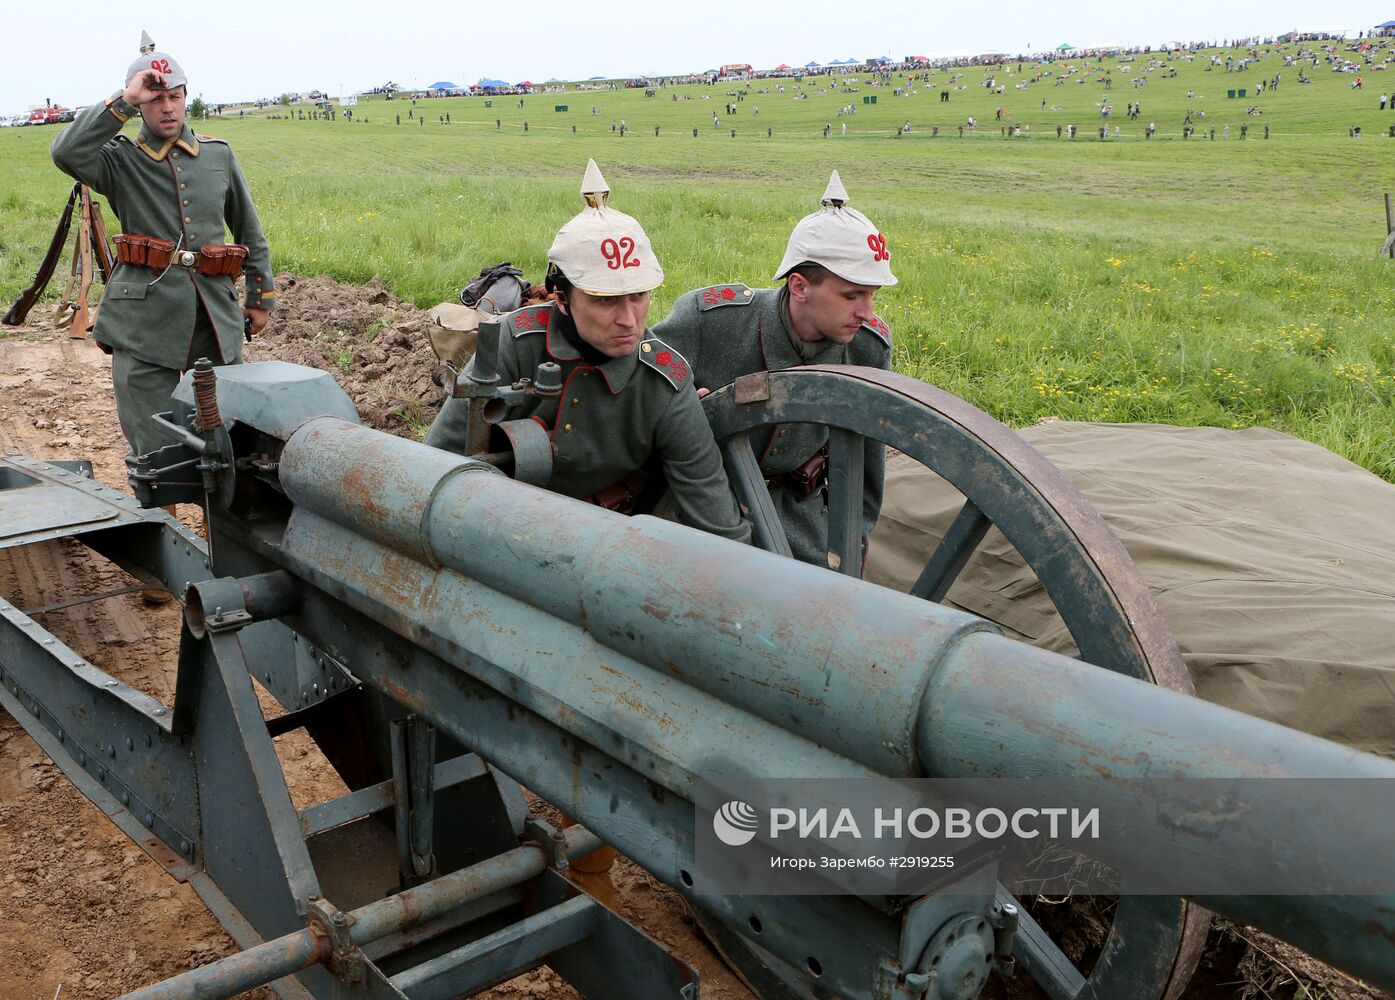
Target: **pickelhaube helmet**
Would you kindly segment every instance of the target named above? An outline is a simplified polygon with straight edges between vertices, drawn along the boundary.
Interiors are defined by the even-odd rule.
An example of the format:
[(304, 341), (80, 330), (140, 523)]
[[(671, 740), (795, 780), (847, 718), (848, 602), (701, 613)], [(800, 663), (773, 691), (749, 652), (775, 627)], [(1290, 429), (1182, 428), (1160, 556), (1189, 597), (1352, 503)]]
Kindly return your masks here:
[(174, 89), (181, 86), (187, 87), (187, 78), (181, 66), (168, 54), (157, 50), (155, 44), (147, 32), (142, 31), (140, 55), (130, 66), (126, 72), (125, 83), (142, 70), (153, 69), (160, 71), (164, 76), (164, 84), (152, 84), (150, 89)]
[(865, 215), (847, 206), (848, 198), (837, 171), (833, 170), (822, 200), (822, 209), (803, 218), (793, 231), (774, 280), (784, 278), (795, 268), (804, 263), (818, 264), (840, 277), (855, 284), (877, 286), (892, 286), (898, 283), (890, 267), (890, 254), (885, 237)]
[(548, 263), (575, 287), (591, 295), (612, 296), (635, 294), (650, 291), (663, 283), (664, 272), (641, 225), (634, 218), (607, 206), (609, 189), (594, 160), (589, 159), (581, 188), (586, 207), (561, 228), (548, 251)]

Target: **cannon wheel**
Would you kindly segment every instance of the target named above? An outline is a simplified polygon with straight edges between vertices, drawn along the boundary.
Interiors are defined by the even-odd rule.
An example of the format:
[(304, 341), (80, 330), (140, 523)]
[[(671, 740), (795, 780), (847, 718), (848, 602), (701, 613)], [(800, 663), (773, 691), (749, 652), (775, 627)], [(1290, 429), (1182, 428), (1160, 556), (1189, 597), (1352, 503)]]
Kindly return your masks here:
[[(1062, 472), (1012, 430), (956, 396), (910, 378), (873, 368), (812, 366), (745, 377), (708, 395), (703, 402), (738, 498), (752, 518), (759, 547), (789, 555), (789, 548), (758, 464), (757, 451), (776, 424), (819, 424), (829, 427), (828, 505), (830, 567), (853, 576), (861, 573), (862, 456), (867, 439), (898, 449), (955, 486), (965, 497), (964, 504), (909, 593), (940, 602), (991, 527), (999, 529), (1036, 574), (1087, 662), (1192, 695), (1194, 688), (1174, 640), (1149, 589), (1116, 536)], [(1121, 897), (1109, 934), (1089, 974), (1082, 973), (1024, 909), (1015, 947), (1016, 958), (1052, 1000), (1105, 1000), (1124, 996), (1144, 1000), (1171, 1000), (1181, 995), (1199, 960), (1210, 921), (1210, 912), (1174, 897)], [(731, 963), (766, 1000), (820, 996), (819, 988), (806, 974), (782, 963), (698, 910), (698, 921)]]

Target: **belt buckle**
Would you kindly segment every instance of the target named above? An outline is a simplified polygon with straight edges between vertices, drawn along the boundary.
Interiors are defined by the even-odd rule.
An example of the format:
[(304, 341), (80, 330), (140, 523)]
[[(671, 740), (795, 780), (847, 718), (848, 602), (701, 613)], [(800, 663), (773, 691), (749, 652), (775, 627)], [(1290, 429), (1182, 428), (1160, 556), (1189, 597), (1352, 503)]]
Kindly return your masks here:
[(180, 266), (187, 268), (195, 266), (197, 259), (197, 254), (189, 250), (184, 250), (179, 253), (176, 258), (176, 263)]

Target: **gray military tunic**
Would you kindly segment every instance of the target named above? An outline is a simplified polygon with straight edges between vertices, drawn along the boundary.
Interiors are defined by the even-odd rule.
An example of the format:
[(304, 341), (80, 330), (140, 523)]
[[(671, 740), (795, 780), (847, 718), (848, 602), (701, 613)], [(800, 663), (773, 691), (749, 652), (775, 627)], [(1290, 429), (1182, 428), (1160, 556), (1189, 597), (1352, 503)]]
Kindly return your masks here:
[[(861, 328), (847, 345), (830, 342), (812, 357), (802, 358), (783, 319), (782, 299), (784, 288), (754, 290), (739, 284), (714, 286), (687, 293), (678, 299), (669, 315), (654, 327), (654, 334), (678, 349), (690, 361), (696, 387), (710, 390), (729, 384), (740, 376), (760, 371), (777, 371), (803, 365), (845, 364), (890, 369), (891, 332), (879, 318)], [(771, 493), (794, 556), (803, 561), (827, 567), (828, 514), (822, 490), (806, 498), (786, 488), (775, 488)], [(827, 430), (811, 425), (783, 425), (773, 429), (764, 441), (753, 441), (763, 473), (772, 478), (796, 470), (827, 443)], [(885, 448), (870, 441), (865, 450), (864, 481), (864, 545), (879, 516), (885, 477)]]
[[(679, 520), (693, 527), (744, 542), (750, 540), (750, 526), (740, 514), (692, 382), (689, 367), (680, 353), (646, 333), (635, 353), (595, 364), (586, 361), (558, 327), (567, 320), (549, 303), (512, 312), (502, 321), (497, 365), (501, 384), (535, 376), (538, 363), (551, 360), (562, 367), (563, 392), (557, 397), (531, 397), (509, 409), (504, 419), (533, 419), (548, 430), (555, 447), (554, 472), (547, 488), (580, 500), (617, 483), (657, 458), (679, 508)], [(426, 444), (465, 455), (468, 400), (449, 398), (427, 434)]]
[(226, 231), (249, 251), (243, 265), (246, 289), (244, 303), (238, 302), (232, 277), (202, 275), (191, 269), (172, 266), (160, 281), (149, 268), (119, 265), (106, 289), (93, 336), (100, 342), (150, 363), (176, 369), (184, 367), (200, 303), (212, 322), (224, 363), (239, 361), (244, 337), (242, 306), (271, 310), (276, 303), (269, 251), (246, 181), (227, 141), (194, 134), (186, 123), (179, 139), (164, 141), (150, 136), (142, 126), (134, 138), (119, 133), (129, 117), (140, 112), (118, 97), (87, 109), (55, 139), (51, 153), (56, 166), (106, 197), (124, 232), (174, 240), (183, 250), (227, 242)]
[[(58, 168), (106, 197), (124, 232), (172, 240), (181, 251), (227, 242), (227, 231), (249, 250), (243, 265), (246, 307), (274, 309), (275, 295), (268, 247), (245, 179), (226, 141), (195, 135), (186, 124), (177, 140), (160, 140), (141, 128), (134, 138), (120, 133), (127, 120), (140, 112), (117, 95), (85, 111), (54, 140), (51, 153)], [(142, 454), (168, 443), (151, 424), (149, 415), (165, 408), (180, 371), (202, 355), (224, 365), (241, 361), (244, 323), (232, 276), (205, 276), (191, 269), (174, 266), (164, 272), (118, 264), (106, 287), (93, 337), (113, 352), (113, 379), (119, 417), (133, 454)]]

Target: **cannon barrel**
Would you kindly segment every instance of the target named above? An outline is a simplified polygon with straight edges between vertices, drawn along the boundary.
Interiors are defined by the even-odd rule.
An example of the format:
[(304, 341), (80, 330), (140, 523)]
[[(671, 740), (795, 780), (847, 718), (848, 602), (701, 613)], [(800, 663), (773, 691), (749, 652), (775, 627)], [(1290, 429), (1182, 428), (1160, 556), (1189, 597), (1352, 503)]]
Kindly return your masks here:
[[(1395, 764), (1007, 639), (977, 618), (654, 519), (628, 519), (512, 482), (480, 465), (334, 418), (316, 418), (303, 423), (286, 441), (279, 468), (281, 487), (296, 505), (280, 548), (292, 566), (318, 584), (339, 581), (334, 594), (367, 613), (391, 612), (383, 624), (439, 655), (484, 651), (501, 672), (478, 676), (506, 694), (522, 681), (566, 708), (553, 717), (600, 746), (617, 731), (657, 750), (669, 764), (655, 779), (691, 798), (691, 782), (713, 759), (714, 721), (733, 746), (770, 747), (769, 755), (741, 755), (751, 777), (839, 776), (1393, 779)], [(1376, 983), (1395, 986), (1395, 897), (1388, 895), (1227, 897), (1202, 900), (1229, 915), (1268, 928)], [(1152, 845), (1156, 867), (1209, 864), (1261, 873), (1287, 852), (1304, 851), (1303, 833), (1263, 825), (1284, 803), (1274, 800), (1252, 814), (1229, 818), (1225, 841), (1245, 850), (1217, 853), (1204, 832), (1179, 831), (1175, 842)], [(653, 841), (569, 791), (570, 778), (541, 773), (515, 774), (642, 863), (663, 866)], [(1376, 866), (1389, 861), (1388, 833), (1356, 815), (1341, 818), (1340, 840)], [(509, 772), (507, 740), (475, 744)], [(1286, 786), (1276, 780), (1252, 793), (1282, 798)], [(436, 708), (437, 724), (450, 729), (449, 713)]]

